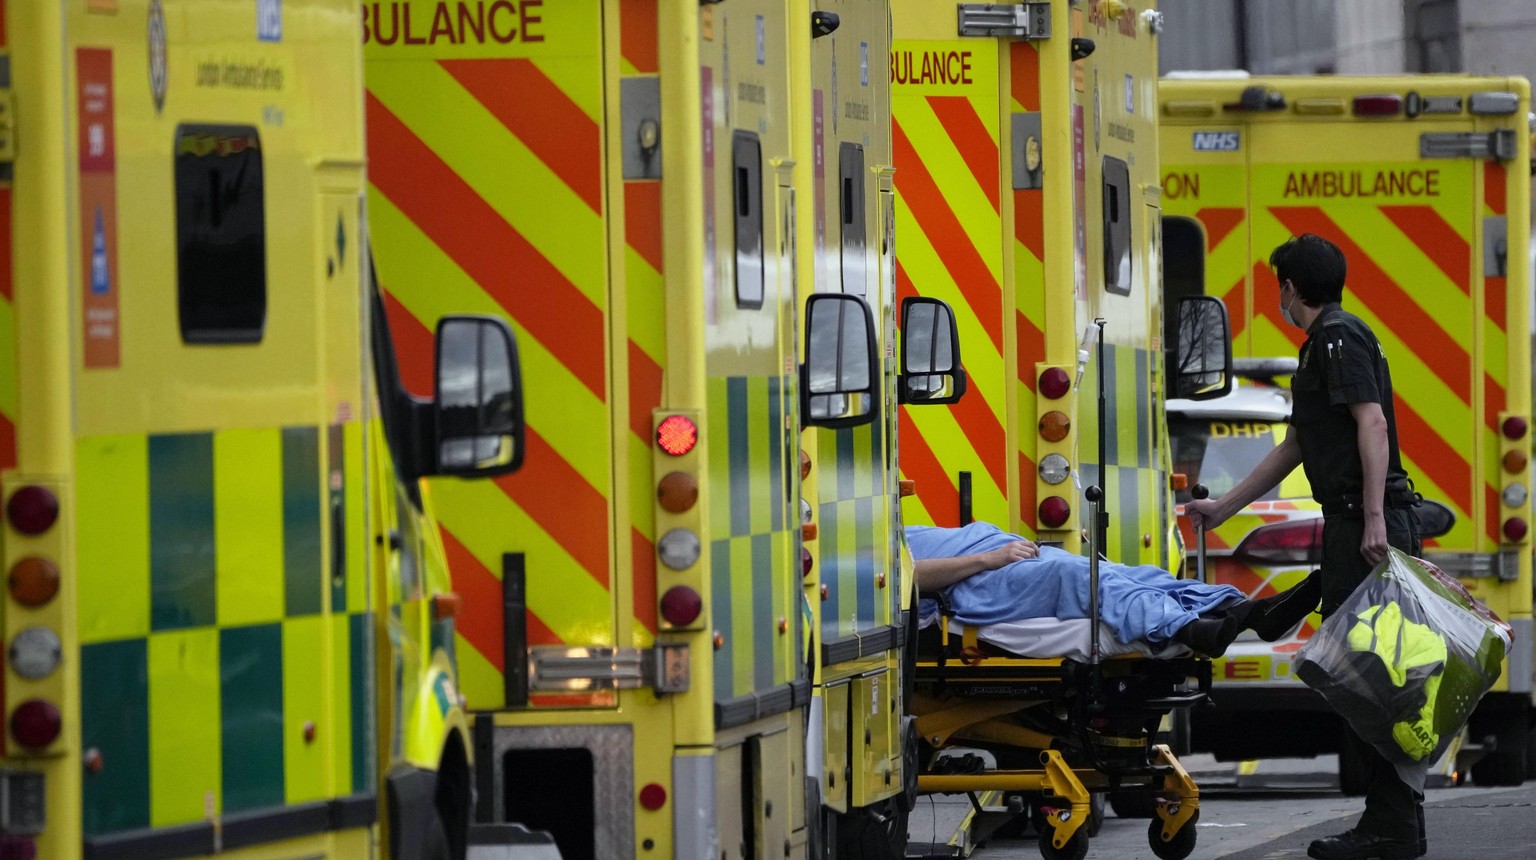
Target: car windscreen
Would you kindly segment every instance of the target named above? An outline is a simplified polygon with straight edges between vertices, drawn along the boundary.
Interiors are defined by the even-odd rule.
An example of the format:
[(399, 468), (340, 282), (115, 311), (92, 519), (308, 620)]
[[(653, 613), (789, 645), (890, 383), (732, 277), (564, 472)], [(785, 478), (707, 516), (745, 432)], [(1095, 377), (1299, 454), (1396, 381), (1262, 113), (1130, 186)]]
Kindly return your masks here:
[[(1190, 489), (1197, 484), (1205, 484), (1213, 498), (1223, 496), (1252, 471), (1263, 458), (1284, 439), (1287, 429), (1285, 422), (1182, 418), (1170, 416), (1169, 423), (1173, 447), (1173, 470), (1187, 476), (1187, 487), (1176, 492), (1176, 501), (1181, 504), (1191, 500)], [(1310, 497), (1310, 492), (1302, 471), (1298, 469), (1278, 486), (1260, 497), (1259, 501)]]

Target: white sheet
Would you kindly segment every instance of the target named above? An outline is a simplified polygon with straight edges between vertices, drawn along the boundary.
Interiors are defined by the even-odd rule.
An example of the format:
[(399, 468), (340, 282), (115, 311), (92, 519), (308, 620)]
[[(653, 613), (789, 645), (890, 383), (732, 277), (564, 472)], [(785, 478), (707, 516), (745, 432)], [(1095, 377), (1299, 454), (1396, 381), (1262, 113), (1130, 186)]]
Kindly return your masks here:
[[(1021, 657), (1030, 658), (1064, 658), (1086, 661), (1089, 656), (1092, 623), (1087, 619), (1030, 618), (981, 626), (977, 631), (977, 639)], [(1102, 658), (1132, 653), (1156, 659), (1171, 659), (1184, 657), (1192, 653), (1186, 646), (1176, 643), (1168, 643), (1156, 649), (1144, 642), (1124, 643), (1118, 641), (1109, 627), (1100, 622), (1099, 647)], [(950, 621), (950, 636), (963, 635), (964, 625)], [(932, 616), (921, 626), (926, 627), (937, 622), (937, 616)]]

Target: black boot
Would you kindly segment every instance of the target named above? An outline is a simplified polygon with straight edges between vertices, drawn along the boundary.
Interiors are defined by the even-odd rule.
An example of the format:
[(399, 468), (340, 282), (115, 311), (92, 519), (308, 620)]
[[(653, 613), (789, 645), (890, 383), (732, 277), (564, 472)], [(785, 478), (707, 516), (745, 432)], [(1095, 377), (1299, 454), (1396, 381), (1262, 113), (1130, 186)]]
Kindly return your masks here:
[(1208, 657), (1215, 658), (1222, 656), (1242, 629), (1238, 618), (1232, 615), (1225, 615), (1221, 617), (1200, 617), (1176, 631), (1172, 637), (1173, 641), (1183, 644), (1195, 651)]
[(1240, 629), (1253, 629), (1264, 641), (1271, 642), (1278, 640), (1297, 627), (1319, 604), (1322, 589), (1321, 571), (1315, 569), (1306, 579), (1287, 590), (1263, 599), (1249, 601), (1229, 612), (1239, 620)]

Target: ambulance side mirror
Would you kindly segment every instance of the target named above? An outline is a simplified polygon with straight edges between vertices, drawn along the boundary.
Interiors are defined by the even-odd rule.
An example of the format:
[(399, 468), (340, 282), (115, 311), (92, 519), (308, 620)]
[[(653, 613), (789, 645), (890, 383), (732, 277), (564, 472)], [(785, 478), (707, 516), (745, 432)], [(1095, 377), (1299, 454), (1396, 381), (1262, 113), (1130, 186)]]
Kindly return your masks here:
[(872, 313), (862, 297), (843, 293), (816, 293), (806, 299), (806, 356), (800, 370), (801, 418), (806, 426), (833, 427), (852, 427), (872, 422), (876, 417), (879, 371), (876, 355), (875, 332)]
[(1178, 305), (1177, 343), (1173, 345), (1174, 364), (1171, 370), (1174, 397), (1195, 400), (1213, 399), (1231, 393), (1233, 382), (1233, 365), (1230, 328), (1226, 307), (1221, 300), (1210, 296), (1189, 296), (1180, 299)]
[(434, 400), (436, 473), (465, 477), (504, 474), (520, 467), (525, 446), (521, 377), (516, 340), (508, 325), (497, 317), (460, 315), (444, 317), (438, 324), (436, 336), (436, 395)]
[(960, 360), (960, 343), (954, 315), (947, 303), (937, 299), (922, 297), (909, 297), (903, 300), (901, 308), (901, 344), (902, 366), (898, 384), (898, 402), (904, 404), (945, 404), (957, 402), (967, 391), (967, 378)]

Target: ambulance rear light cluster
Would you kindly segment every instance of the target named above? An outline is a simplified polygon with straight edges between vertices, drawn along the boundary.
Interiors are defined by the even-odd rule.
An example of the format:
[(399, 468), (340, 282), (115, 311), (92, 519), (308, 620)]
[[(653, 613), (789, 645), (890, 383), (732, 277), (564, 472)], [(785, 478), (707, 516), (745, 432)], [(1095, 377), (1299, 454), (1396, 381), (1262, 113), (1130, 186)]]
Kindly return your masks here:
[(1518, 415), (1507, 415), (1500, 421), (1500, 431), (1502, 455), (1500, 461), (1503, 474), (1503, 486), (1500, 493), (1501, 508), (1499, 515), (1501, 519), (1500, 530), (1507, 543), (1521, 543), (1527, 539), (1529, 532), (1529, 490), (1528, 479), (1529, 457), (1526, 440), (1529, 429), (1528, 418)]
[[(1038, 423), (1039, 445), (1036, 467), (1039, 480), (1048, 487), (1055, 488), (1067, 481), (1071, 473), (1071, 460), (1060, 450), (1049, 450), (1053, 448), (1070, 450), (1072, 425), (1069, 413), (1070, 404), (1059, 402), (1071, 392), (1072, 378), (1067, 369), (1059, 366), (1050, 366), (1040, 371), (1037, 382), (1040, 417)], [(1070, 503), (1062, 495), (1047, 495), (1043, 497), (1037, 508), (1038, 525), (1042, 528), (1055, 529), (1067, 527), (1072, 513)]]
[(1396, 116), (1402, 113), (1403, 107), (1403, 100), (1401, 96), (1394, 94), (1372, 94), (1356, 96), (1353, 100), (1353, 111), (1356, 116)]
[(658, 620), (661, 631), (700, 630), (704, 615), (701, 530), (699, 424), (698, 415), (673, 412), (655, 414), (655, 437), (654, 474), (659, 476), (656, 485), (657, 568)]
[[(21, 556), (11, 561), (7, 575), (7, 590), (12, 600), (24, 610), (49, 611), (60, 588), (60, 571), (52, 556), (57, 555), (57, 526), (62, 506), (55, 490), (37, 484), (24, 484), (11, 493), (5, 504), (5, 520), (15, 534), (8, 550)], [(28, 682), (45, 682), (55, 675), (62, 659), (62, 641), (44, 613), (31, 618), (27, 612), (12, 612), (8, 616), (6, 662), (16, 675)], [(6, 723), (11, 739), (30, 752), (42, 752), (55, 743), (62, 733), (62, 714), (45, 687), (41, 690), (21, 688), (20, 702), (9, 711)], [(8, 696), (5, 705), (8, 709), (12, 701)]]

